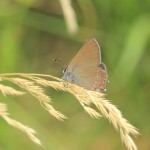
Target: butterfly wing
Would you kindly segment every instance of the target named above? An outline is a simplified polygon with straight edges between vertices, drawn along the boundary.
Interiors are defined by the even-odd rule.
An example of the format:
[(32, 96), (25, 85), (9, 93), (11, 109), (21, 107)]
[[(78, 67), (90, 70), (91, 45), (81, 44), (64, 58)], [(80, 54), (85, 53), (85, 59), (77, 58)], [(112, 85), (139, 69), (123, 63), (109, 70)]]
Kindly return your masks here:
[(72, 60), (69, 65), (68, 68), (68, 72), (71, 72), (74, 76), (78, 85), (83, 87), (89, 90), (97, 91), (98, 90), (104, 89), (107, 79), (107, 71), (105, 66), (102, 62), (101, 64), (101, 55), (100, 48), (96, 40), (92, 38), (86, 43), (83, 46)]

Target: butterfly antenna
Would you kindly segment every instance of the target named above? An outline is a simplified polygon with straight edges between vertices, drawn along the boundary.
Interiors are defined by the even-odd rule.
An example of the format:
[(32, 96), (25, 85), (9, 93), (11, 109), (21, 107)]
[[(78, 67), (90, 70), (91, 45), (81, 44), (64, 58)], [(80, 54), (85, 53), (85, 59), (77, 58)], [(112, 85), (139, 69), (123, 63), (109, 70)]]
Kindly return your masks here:
[(54, 62), (58, 65), (61, 66), (62, 70), (66, 69), (67, 66), (65, 65), (62, 59), (62, 58), (55, 59), (54, 57), (53, 62)]

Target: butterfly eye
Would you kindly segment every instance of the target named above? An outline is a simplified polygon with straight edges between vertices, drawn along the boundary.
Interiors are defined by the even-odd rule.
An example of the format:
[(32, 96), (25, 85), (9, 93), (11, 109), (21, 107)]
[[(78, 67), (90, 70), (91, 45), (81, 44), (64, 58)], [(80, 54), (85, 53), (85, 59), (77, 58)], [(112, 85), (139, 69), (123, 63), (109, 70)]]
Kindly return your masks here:
[(65, 73), (67, 69), (65, 69), (67, 68), (63, 69), (63, 73)]

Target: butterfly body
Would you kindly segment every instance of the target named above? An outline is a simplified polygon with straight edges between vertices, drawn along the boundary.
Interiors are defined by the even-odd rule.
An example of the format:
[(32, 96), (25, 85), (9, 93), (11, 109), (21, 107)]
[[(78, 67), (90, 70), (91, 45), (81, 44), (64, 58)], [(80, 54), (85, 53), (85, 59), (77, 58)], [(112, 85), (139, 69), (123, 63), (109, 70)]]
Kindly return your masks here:
[(86, 43), (83, 46), (75, 56), (72, 60), (68, 66), (64, 71), (63, 79), (75, 84), (76, 84), (89, 90), (96, 91), (100, 91), (104, 90), (105, 85), (107, 81), (107, 72), (105, 64), (101, 62), (101, 53), (99, 45), (96, 40), (92, 38)]
[(77, 80), (75, 76), (71, 71), (70, 73), (68, 69), (65, 69), (64, 74), (65, 75), (61, 78), (68, 81), (72, 83), (78, 84)]

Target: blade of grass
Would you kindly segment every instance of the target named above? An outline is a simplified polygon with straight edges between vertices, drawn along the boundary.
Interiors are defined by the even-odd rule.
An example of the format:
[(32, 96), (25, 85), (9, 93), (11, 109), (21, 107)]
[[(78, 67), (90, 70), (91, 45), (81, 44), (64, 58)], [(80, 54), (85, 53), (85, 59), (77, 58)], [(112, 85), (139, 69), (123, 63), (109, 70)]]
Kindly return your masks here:
[(148, 41), (150, 34), (150, 21), (149, 16), (143, 16), (132, 26), (131, 30), (128, 35), (126, 45), (120, 58), (120, 60), (117, 67), (116, 66), (115, 75), (117, 79), (118, 79), (125, 84), (128, 82), (134, 71), (138, 65), (139, 62), (145, 50), (146, 45)]

